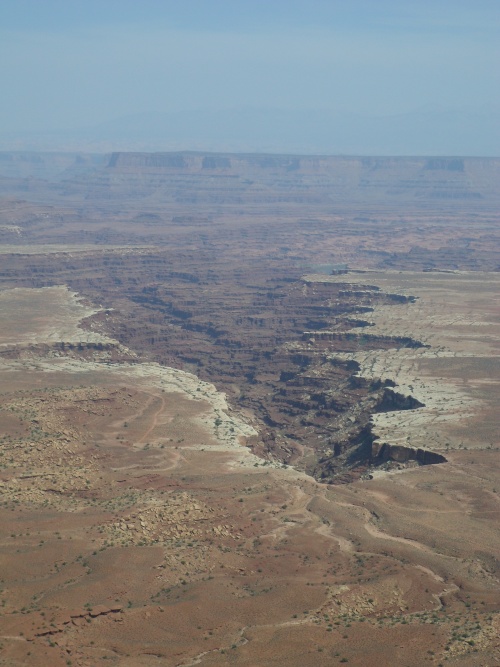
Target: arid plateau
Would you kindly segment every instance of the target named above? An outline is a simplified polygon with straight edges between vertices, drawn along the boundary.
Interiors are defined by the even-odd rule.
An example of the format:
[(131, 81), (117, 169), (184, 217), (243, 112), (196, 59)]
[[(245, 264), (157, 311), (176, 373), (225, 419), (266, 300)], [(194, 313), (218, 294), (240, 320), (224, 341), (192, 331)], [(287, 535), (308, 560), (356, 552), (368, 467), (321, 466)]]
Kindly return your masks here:
[(500, 663), (500, 443), (498, 421), (500, 398), (500, 158), (367, 158), (179, 153), (97, 155), (0, 153), (0, 666), (264, 666), (498, 667)]

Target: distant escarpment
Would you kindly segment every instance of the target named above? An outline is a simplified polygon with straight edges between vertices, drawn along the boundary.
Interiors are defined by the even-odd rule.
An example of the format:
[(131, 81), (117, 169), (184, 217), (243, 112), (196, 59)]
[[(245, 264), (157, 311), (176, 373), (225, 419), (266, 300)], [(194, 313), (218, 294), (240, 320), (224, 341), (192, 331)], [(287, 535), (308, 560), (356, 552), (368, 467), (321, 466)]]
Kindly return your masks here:
[(175, 152), (116, 152), (106, 156), (100, 155), (0, 152), (0, 191), (38, 201), (62, 202), (77, 201), (88, 206), (112, 205), (136, 210), (147, 206), (170, 205), (175, 216), (185, 214), (184, 206), (203, 207), (197, 213), (207, 216), (220, 214), (220, 207), (252, 207), (253, 212), (277, 215), (301, 205), (299, 216), (313, 220), (347, 207), (361, 222), (370, 222), (375, 209), (397, 207), (406, 203), (414, 209), (441, 208), (450, 211), (471, 207), (475, 210), (489, 210), (499, 205), (500, 158), (374, 157), (307, 155), (236, 154), (179, 151)]
[[(361, 157), (247, 154), (217, 154), (189, 152), (165, 153), (131, 153), (121, 152), (112, 154), (105, 168), (96, 171), (93, 179), (86, 181), (87, 187), (95, 185), (94, 195), (113, 197), (113, 192), (119, 184), (128, 185), (131, 193), (136, 193), (139, 187), (144, 195), (179, 201), (179, 196), (190, 202), (238, 202), (249, 201), (258, 195), (260, 202), (299, 202), (320, 205), (333, 201), (343, 202), (411, 199), (413, 204), (436, 200), (464, 200), (499, 199), (498, 189), (492, 184), (500, 175), (500, 159), (490, 158)], [(492, 180), (484, 181), (484, 169), (491, 174)]]

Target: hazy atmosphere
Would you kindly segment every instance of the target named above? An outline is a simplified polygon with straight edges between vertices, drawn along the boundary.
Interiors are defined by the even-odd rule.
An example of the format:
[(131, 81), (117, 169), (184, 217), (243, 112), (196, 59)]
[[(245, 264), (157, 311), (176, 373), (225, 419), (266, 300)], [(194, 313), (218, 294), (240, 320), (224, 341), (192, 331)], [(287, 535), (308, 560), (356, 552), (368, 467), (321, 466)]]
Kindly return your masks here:
[(2, 103), (0, 107), (0, 148), (6, 150), (157, 150), (182, 149), (400, 155), (500, 155), (499, 109), (500, 3), (496, 0), (397, 0), (308, 0), (146, 0), (140, 3), (135, 0), (2, 0), (0, 7), (0, 36)]

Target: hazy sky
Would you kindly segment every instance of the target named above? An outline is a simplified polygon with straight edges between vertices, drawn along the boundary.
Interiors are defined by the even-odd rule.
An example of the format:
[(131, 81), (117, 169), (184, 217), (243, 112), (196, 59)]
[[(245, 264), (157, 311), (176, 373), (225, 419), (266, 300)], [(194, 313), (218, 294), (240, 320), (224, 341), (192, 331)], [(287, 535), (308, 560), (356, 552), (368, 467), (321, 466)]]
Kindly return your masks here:
[(316, 109), (380, 115), (439, 110), (496, 111), (500, 108), (500, 0), (0, 0), (0, 127), (3, 132), (47, 131), (89, 126), (131, 114), (193, 110), (261, 109), (300, 110)]

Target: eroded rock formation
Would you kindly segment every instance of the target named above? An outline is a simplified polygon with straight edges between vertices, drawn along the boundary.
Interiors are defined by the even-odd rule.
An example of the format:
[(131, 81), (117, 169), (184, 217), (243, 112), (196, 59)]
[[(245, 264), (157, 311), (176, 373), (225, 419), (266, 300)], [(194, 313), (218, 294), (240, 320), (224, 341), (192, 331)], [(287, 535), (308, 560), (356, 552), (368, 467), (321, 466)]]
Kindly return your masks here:
[[(346, 282), (316, 282), (301, 278), (298, 270), (270, 267), (259, 261), (256, 266), (219, 261), (214, 253), (178, 253), (146, 249), (134, 253), (119, 251), (59, 256), (56, 267), (49, 256), (26, 257), (30, 267), (28, 275), (19, 258), (8, 260), (5, 273), (12, 280), (34, 286), (66, 284), (95, 303), (100, 302), (106, 309), (87, 320), (85, 326), (119, 341), (141, 357), (196, 373), (226, 392), (232, 404), (250, 416), (259, 430), (259, 439), (254, 444), (257, 453), (266, 458), (291, 463), (325, 481), (348, 480), (361, 474), (378, 458), (372, 456), (370, 418), (374, 412), (417, 408), (422, 404), (410, 396), (403, 396), (382, 380), (368, 382), (357, 376), (357, 364), (337, 358), (337, 353), (422, 346), (420, 341), (407, 337), (371, 335), (361, 317), (379, 304), (396, 308), (412, 299), (386, 293), (374, 286), (356, 286)], [(363, 325), (352, 330), (353, 320)]]

